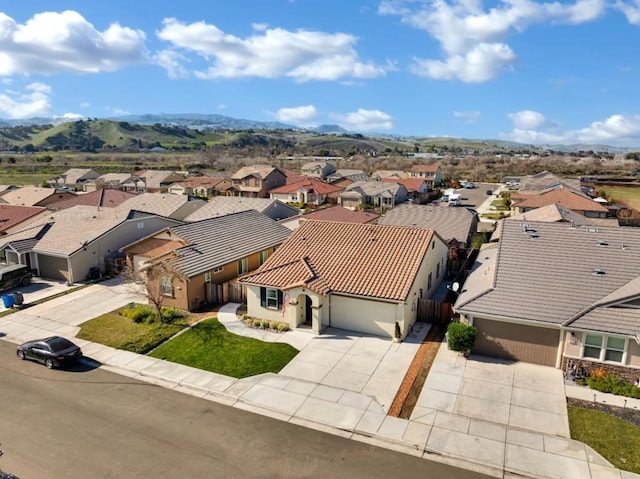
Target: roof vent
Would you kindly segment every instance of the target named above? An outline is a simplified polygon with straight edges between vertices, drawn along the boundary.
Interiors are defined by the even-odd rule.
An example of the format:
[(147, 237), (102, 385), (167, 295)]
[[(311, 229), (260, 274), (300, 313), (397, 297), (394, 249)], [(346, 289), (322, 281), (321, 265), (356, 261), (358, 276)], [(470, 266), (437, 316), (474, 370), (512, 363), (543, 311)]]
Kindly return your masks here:
[(533, 232), (529, 232), (529, 239), (534, 239), (539, 237), (539, 235), (537, 233)]
[(604, 247), (608, 246), (608, 243), (606, 241), (602, 240), (598, 240), (596, 244), (597, 244), (598, 247)]
[(593, 275), (596, 276), (600, 276), (605, 275), (605, 271), (603, 269), (599, 268), (594, 268), (593, 271)]
[(597, 233), (598, 231), (598, 229), (596, 228), (586, 228), (586, 232), (593, 233)]

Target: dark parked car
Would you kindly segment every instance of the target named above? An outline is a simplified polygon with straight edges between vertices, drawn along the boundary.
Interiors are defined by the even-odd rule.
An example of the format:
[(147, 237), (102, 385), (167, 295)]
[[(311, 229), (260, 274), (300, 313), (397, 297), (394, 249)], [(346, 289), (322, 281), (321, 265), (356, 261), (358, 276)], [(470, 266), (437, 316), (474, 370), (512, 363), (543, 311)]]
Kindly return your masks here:
[(493, 193), (494, 192), (490, 189), (489, 188), (486, 192), (487, 195), (492, 195)]
[(26, 342), (17, 347), (17, 355), (20, 360), (29, 359), (38, 361), (43, 363), (50, 369), (74, 362), (82, 357), (82, 352), (80, 347), (65, 338), (57, 336), (53, 336), (44, 339)]

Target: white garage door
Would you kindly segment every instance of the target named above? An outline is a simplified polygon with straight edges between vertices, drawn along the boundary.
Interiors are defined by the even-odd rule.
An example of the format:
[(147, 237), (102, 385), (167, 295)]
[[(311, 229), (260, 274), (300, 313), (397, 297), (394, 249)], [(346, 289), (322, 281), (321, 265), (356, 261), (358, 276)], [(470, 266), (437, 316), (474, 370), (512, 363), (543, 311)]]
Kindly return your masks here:
[(341, 296), (331, 295), (331, 327), (387, 337), (393, 337), (395, 322), (397, 305), (394, 303), (388, 303), (377, 301), (359, 299)]

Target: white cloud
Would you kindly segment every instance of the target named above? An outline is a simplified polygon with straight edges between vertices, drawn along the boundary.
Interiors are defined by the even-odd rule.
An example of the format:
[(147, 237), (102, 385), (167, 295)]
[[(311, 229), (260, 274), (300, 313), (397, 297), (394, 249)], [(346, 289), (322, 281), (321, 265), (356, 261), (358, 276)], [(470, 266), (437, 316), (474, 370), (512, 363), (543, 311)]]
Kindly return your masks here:
[(541, 130), (537, 127), (529, 128), (520, 128), (516, 126), (512, 132), (500, 136), (511, 140), (525, 143), (566, 144), (586, 143), (591, 144), (605, 144), (619, 146), (640, 147), (640, 115), (629, 115), (615, 114), (602, 121), (596, 121), (581, 129), (561, 131), (549, 131)]
[(357, 40), (354, 36), (342, 33), (329, 33), (305, 30), (290, 31), (280, 28), (254, 29), (254, 34), (246, 38), (242, 38), (225, 33), (214, 25), (201, 22), (187, 24), (173, 18), (168, 18), (163, 21), (163, 27), (157, 34), (159, 38), (172, 44), (169, 50), (195, 54), (211, 63), (207, 71), (196, 71), (195, 75), (203, 79), (249, 77), (272, 78), (289, 77), (301, 82), (315, 80), (323, 80), (330, 81), (345, 78), (371, 78), (385, 75), (387, 67), (360, 61), (354, 47)]
[(389, 115), (379, 110), (374, 110), (358, 109), (357, 111), (345, 114), (337, 114), (333, 115), (340, 123), (343, 128), (354, 131), (372, 131), (389, 130), (394, 127), (393, 118)]
[(476, 123), (480, 118), (481, 113), (478, 111), (453, 111), (453, 117), (462, 119), (466, 123)]
[(80, 107), (84, 109), (85, 108), (89, 108), (91, 105), (91, 103), (86, 101), (82, 102), (81, 101)]
[(289, 108), (281, 108), (276, 112), (276, 116), (279, 121), (303, 125), (309, 125), (317, 116), (317, 111), (315, 105), (306, 105), (302, 106)]
[(86, 118), (86, 115), (82, 115), (77, 113), (68, 112), (63, 114), (60, 118), (67, 120), (78, 120)]
[(404, 23), (426, 32), (440, 43), (444, 56), (443, 60), (425, 59), (416, 59), (412, 68), (414, 73), (437, 79), (456, 79), (466, 82), (483, 82), (494, 78), (503, 67), (514, 62), (518, 56), (504, 40), (511, 34), (524, 31), (530, 25), (548, 22), (571, 24), (578, 24), (594, 20), (603, 14), (606, 7), (605, 0), (576, 0), (574, 4), (548, 3), (538, 3), (531, 0), (505, 0), (485, 11), (480, 0), (386, 0), (379, 5), (378, 13), (382, 15), (398, 15)]
[(110, 112), (112, 115), (117, 116), (129, 115), (130, 113), (129, 111), (116, 107), (106, 107), (106, 110)]
[(7, 76), (19, 74), (40, 73), (46, 74), (60, 72), (92, 73), (116, 70), (127, 64), (139, 62), (146, 56), (145, 35), (142, 31), (123, 27), (116, 23), (112, 24), (104, 31), (99, 31), (81, 15), (73, 10), (62, 12), (45, 12), (36, 14), (23, 25), (0, 11), (0, 76)]
[(46, 116), (50, 115), (52, 107), (50, 97), (52, 92), (50, 86), (45, 84), (36, 82), (26, 86), (26, 92), (22, 93), (11, 91), (6, 91), (0, 94), (0, 113), (14, 119), (20, 119), (38, 116)]
[(523, 129), (530, 130), (539, 128), (545, 126), (547, 121), (544, 115), (538, 112), (530, 110), (524, 110), (517, 112), (508, 114), (507, 116), (514, 124), (514, 129)]
[(633, 0), (629, 1), (619, 1), (615, 2), (614, 6), (622, 12), (626, 16), (629, 23), (636, 25), (640, 25), (640, 0)]
[(182, 64), (182, 62), (188, 62), (188, 60), (185, 56), (174, 50), (162, 50), (154, 55), (153, 58), (156, 63), (167, 71), (168, 76), (172, 79), (186, 78), (190, 75), (188, 71)]

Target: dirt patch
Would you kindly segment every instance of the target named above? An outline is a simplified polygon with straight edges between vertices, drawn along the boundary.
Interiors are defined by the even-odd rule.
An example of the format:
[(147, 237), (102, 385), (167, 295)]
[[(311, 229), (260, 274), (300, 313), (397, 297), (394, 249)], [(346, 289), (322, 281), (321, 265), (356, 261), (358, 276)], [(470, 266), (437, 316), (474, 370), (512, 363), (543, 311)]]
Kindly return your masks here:
[(407, 419), (410, 417), (419, 397), (431, 367), (436, 356), (444, 336), (446, 329), (444, 325), (432, 325), (408, 369), (389, 410), (387, 415)]
[(568, 406), (572, 407), (595, 410), (614, 416), (640, 427), (640, 410), (629, 408), (624, 408), (601, 403), (576, 399), (572, 398), (568, 398), (567, 401)]

